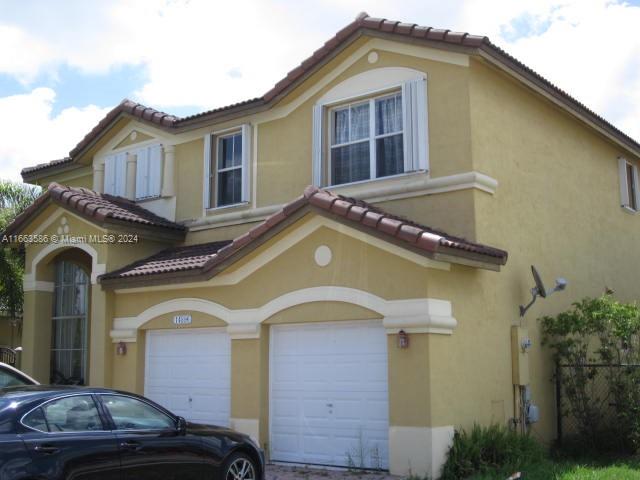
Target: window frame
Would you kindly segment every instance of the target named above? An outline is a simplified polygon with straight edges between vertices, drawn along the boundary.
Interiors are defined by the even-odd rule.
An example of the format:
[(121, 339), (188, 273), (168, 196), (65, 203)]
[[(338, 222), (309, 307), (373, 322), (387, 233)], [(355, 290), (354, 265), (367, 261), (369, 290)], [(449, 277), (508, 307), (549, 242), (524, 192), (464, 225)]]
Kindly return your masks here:
[[(54, 288), (54, 295), (53, 310), (51, 318), (52, 328), (55, 321), (63, 321), (73, 319), (80, 319), (82, 324), (82, 329), (83, 343), (81, 349), (66, 348), (64, 349), (55, 347), (54, 342), (55, 337), (52, 330), (50, 351), (52, 357), (55, 351), (75, 351), (80, 350), (82, 353), (82, 385), (86, 385), (88, 380), (89, 358), (89, 328), (90, 324), (89, 319), (90, 295), (91, 283), (89, 274), (80, 264), (67, 260), (56, 261)], [(63, 264), (70, 264), (84, 273), (86, 281), (85, 285), (84, 310), (84, 314), (70, 315), (57, 315), (58, 307), (58, 302), (64, 301), (64, 287), (80, 285), (74, 282), (70, 283), (59, 282), (59, 280), (64, 278), (64, 270), (60, 275), (59, 270), (64, 268)], [(51, 358), (50, 376), (53, 375), (54, 362)]]
[(636, 214), (640, 212), (640, 179), (637, 165), (622, 157), (618, 157), (619, 167), (618, 165), (619, 172), (620, 204), (624, 211), (632, 214)]
[[(337, 102), (327, 105), (327, 132), (325, 145), (322, 150), (326, 152), (326, 175), (328, 187), (335, 187), (394, 177), (410, 173), (404, 170), (399, 173), (382, 177), (377, 176), (377, 140), (396, 135), (401, 135), (404, 148), (405, 132), (406, 128), (404, 119), (405, 111), (402, 87), (398, 86), (368, 95), (364, 95), (341, 102)], [(335, 184), (332, 173), (332, 153), (333, 149), (365, 142), (369, 142), (369, 178), (345, 183)], [(346, 108), (349, 112), (349, 130), (351, 126), (351, 107), (369, 104), (369, 137), (357, 140), (345, 142), (340, 144), (333, 144), (333, 137), (335, 133), (335, 112)], [(376, 101), (397, 96), (400, 98), (402, 130), (378, 135), (376, 131)], [(403, 148), (403, 165), (405, 160), (406, 153)]]
[(127, 398), (140, 402), (148, 406), (171, 419), (175, 428), (177, 428), (178, 417), (159, 406), (152, 403), (146, 399), (120, 393), (102, 392), (95, 395), (99, 401), (100, 406), (103, 410), (104, 414), (107, 418), (110, 426), (113, 432), (163, 432), (168, 430), (166, 429), (118, 429), (114, 420), (105, 402), (103, 397), (107, 396)]
[[(208, 212), (244, 206), (249, 205), (251, 192), (250, 179), (251, 158), (252, 154), (251, 145), (251, 125), (247, 123), (206, 134), (204, 138), (204, 174), (203, 197), (203, 216)], [(220, 172), (228, 171), (240, 168), (241, 174), (241, 193), (239, 202), (222, 205), (218, 205), (218, 177)], [(220, 143), (221, 139), (232, 137), (241, 134), (241, 165), (218, 170)]]
[[(235, 206), (243, 203), (243, 185), (242, 178), (244, 174), (244, 141), (242, 129), (238, 129), (215, 137), (215, 153), (215, 168), (213, 174), (209, 174), (214, 176), (213, 185), (214, 183), (215, 205), (213, 208), (226, 208)], [(219, 195), (220, 191), (219, 186), (220, 173), (230, 172), (235, 170), (240, 170), (241, 182), (240, 201), (221, 205)], [(223, 140), (237, 137), (235, 136), (240, 136), (240, 144), (241, 148), (239, 165), (224, 168), (220, 168), (221, 162), (221, 145)], [(232, 142), (233, 153), (235, 153), (235, 141)]]
[[(59, 396), (47, 399), (29, 410), (20, 417), (19, 424), (24, 428), (30, 431), (44, 434), (65, 435), (83, 433), (110, 433), (112, 430), (108, 428), (109, 426), (102, 409), (102, 405), (97, 399), (95, 394), (91, 392), (83, 392), (81, 393), (76, 393)], [(64, 431), (52, 432), (39, 430), (29, 426), (24, 423), (25, 418), (37, 410), (42, 408), (46, 405), (53, 402), (77, 396), (87, 396), (91, 398), (97, 410), (102, 426), (102, 430), (86, 430)], [(46, 421), (46, 415), (43, 409), (43, 415)]]

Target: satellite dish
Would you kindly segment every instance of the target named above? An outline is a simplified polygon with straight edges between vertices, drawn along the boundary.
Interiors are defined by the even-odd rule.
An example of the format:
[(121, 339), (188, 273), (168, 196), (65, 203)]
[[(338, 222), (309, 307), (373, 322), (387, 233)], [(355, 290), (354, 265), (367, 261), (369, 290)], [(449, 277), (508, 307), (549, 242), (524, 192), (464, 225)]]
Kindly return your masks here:
[(532, 264), (531, 268), (536, 287), (538, 291), (538, 295), (542, 297), (542, 298), (546, 298), (547, 297), (547, 293), (546, 289), (538, 272), (536, 268)]
[(561, 277), (557, 278), (555, 287), (551, 290), (547, 290), (544, 285), (540, 275), (534, 265), (531, 266), (532, 275), (536, 284), (531, 290), (532, 300), (526, 305), (520, 305), (519, 309), (521, 319), (527, 311), (535, 302), (537, 297), (545, 298), (556, 292), (565, 290), (568, 284), (567, 280)]

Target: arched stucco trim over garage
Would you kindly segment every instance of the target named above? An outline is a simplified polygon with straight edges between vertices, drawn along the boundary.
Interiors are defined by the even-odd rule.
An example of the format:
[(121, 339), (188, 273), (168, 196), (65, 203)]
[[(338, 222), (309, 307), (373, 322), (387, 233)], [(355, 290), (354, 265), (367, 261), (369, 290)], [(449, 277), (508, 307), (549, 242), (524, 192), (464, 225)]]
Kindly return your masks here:
[(213, 301), (197, 298), (182, 298), (165, 301), (148, 308), (136, 316), (115, 318), (111, 335), (114, 342), (126, 341), (136, 342), (137, 330), (153, 318), (167, 313), (183, 311), (197, 311), (216, 317), (227, 323), (227, 329), (232, 338), (258, 338), (260, 333), (260, 324), (277, 313), (293, 306), (314, 302), (344, 302), (364, 307), (377, 313), (383, 317), (383, 323), (388, 333), (396, 333), (402, 329), (410, 333), (428, 333), (451, 334), (457, 323), (452, 314), (451, 303), (447, 300), (427, 298), (387, 300), (368, 292), (353, 288), (332, 286), (319, 286), (289, 292), (278, 297), (257, 308), (245, 309), (231, 309)]

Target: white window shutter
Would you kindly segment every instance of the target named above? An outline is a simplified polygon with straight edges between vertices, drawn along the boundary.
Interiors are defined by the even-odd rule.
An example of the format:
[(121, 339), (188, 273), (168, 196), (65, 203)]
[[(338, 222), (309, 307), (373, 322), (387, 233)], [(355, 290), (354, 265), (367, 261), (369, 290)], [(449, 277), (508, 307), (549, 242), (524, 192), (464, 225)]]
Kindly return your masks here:
[(136, 182), (135, 195), (136, 199), (144, 198), (149, 196), (148, 187), (149, 158), (149, 150), (146, 148), (142, 148), (137, 151), (136, 178)]
[(628, 189), (627, 176), (627, 161), (623, 158), (619, 157), (618, 160), (619, 175), (620, 193), (620, 198), (621, 206), (626, 207), (630, 207), (630, 201)]
[(115, 193), (115, 169), (116, 165), (115, 156), (109, 156), (105, 158), (104, 188), (103, 189), (104, 193), (112, 195), (116, 194)]
[(312, 157), (312, 184), (319, 187), (322, 185), (322, 162), (323, 140), (323, 105), (315, 105), (313, 108)]
[(117, 196), (124, 197), (126, 194), (126, 153), (123, 152), (116, 155), (115, 164), (115, 183), (114, 194)]
[(405, 82), (402, 87), (403, 108), (404, 152), (404, 164), (405, 172), (420, 170), (428, 170), (428, 132), (427, 109), (426, 84), (425, 78), (421, 77)]
[(204, 181), (203, 200), (203, 204), (205, 209), (214, 207), (210, 203), (211, 177), (211, 158), (212, 150), (211, 146), (212, 142), (212, 134), (208, 134), (204, 136)]
[(638, 169), (636, 165), (632, 165), (633, 173), (633, 177), (634, 175), (633, 181), (634, 189), (633, 187), (634, 200), (636, 200), (632, 203), (636, 206), (636, 210), (640, 205), (640, 201), (639, 203), (640, 197), (640, 181), (638, 177)]
[(163, 165), (162, 158), (162, 145), (155, 145), (148, 148), (149, 153), (148, 194), (149, 197), (155, 197), (160, 196), (162, 179), (162, 169)]
[(251, 126), (245, 123), (242, 127), (242, 189), (241, 202), (249, 202), (251, 197), (250, 193), (250, 170), (251, 160), (250, 162), (251, 154)]

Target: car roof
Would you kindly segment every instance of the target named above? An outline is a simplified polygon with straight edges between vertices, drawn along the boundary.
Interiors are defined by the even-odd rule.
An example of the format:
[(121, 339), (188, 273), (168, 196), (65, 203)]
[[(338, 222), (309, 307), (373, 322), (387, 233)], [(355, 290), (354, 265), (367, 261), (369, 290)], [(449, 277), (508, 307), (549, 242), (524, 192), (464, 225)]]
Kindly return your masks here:
[(9, 398), (13, 400), (27, 400), (42, 399), (55, 396), (60, 394), (71, 393), (84, 393), (88, 394), (97, 393), (110, 393), (123, 394), (137, 396), (137, 395), (105, 388), (91, 387), (85, 387), (58, 385), (22, 385), (0, 388), (0, 399), (5, 398)]
[(0, 370), (5, 370), (17, 375), (21, 378), (27, 383), (30, 383), (36, 385), (40, 383), (35, 380), (28, 375), (20, 370), (6, 363), (0, 362)]

